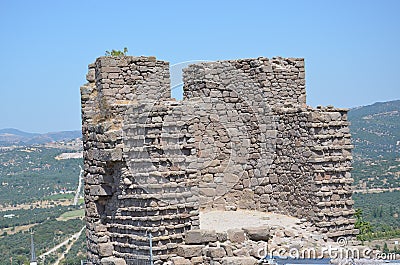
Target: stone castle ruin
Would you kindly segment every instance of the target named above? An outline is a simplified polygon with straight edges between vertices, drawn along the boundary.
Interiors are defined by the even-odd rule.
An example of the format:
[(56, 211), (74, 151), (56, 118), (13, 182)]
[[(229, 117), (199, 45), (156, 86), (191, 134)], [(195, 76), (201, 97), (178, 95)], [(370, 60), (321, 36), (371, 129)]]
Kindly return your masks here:
[[(171, 98), (169, 64), (154, 57), (110, 56), (98, 58), (94, 64), (89, 65), (88, 83), (81, 87), (82, 106), (88, 259), (92, 264), (126, 264), (127, 260), (149, 254), (149, 235), (152, 235), (152, 252), (156, 263), (185, 264), (251, 264), (244, 261), (229, 263), (230, 252), (225, 248), (221, 253), (212, 249), (236, 240), (211, 231), (200, 230), (199, 213), (218, 210), (225, 211), (249, 210), (278, 213), (305, 219), (314, 224), (317, 230), (332, 239), (355, 235), (358, 231), (354, 229), (351, 168), (351, 146), (347, 110), (330, 107), (310, 108), (306, 103), (304, 59), (295, 58), (261, 58), (209, 62), (190, 65), (183, 70), (184, 98), (181, 102)], [(244, 235), (246, 240), (269, 240), (248, 231)]]

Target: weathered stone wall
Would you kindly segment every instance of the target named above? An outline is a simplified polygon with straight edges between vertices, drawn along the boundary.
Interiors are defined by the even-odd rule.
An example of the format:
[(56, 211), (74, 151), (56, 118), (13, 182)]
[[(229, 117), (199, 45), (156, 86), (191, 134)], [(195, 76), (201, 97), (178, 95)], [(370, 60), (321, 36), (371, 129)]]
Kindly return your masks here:
[(350, 132), (346, 109), (336, 109), (332, 107), (319, 108), (311, 112), (309, 133), (314, 143), (310, 148), (312, 155), (309, 160), (312, 168), (314, 191), (314, 195), (317, 199), (315, 205), (317, 209), (311, 217), (314, 222), (321, 232), (325, 233), (332, 238), (336, 238), (340, 236), (353, 235), (359, 232), (354, 229), (355, 218), (352, 218), (355, 211), (352, 207), (354, 203), (351, 197), (352, 193), (351, 185), (353, 181), (350, 174), (352, 157), (351, 152), (352, 149)]
[(307, 217), (319, 208), (313, 209), (317, 199), (313, 187), (313, 170), (308, 160), (312, 153), (310, 149), (314, 144), (309, 131), (312, 122), (309, 117), (312, 109), (306, 106), (304, 60), (295, 58), (288, 59), (278, 58), (271, 59), (260, 58), (243, 60), (195, 64), (184, 70), (184, 90), (185, 100), (189, 102), (202, 101), (204, 113), (196, 113), (197, 117), (207, 116), (196, 131), (200, 143), (199, 160), (203, 157), (207, 163), (199, 164), (199, 195), (201, 209), (249, 209), (279, 212), (302, 217)]
[(185, 167), (185, 156), (178, 148), (189, 148), (191, 144), (184, 141), (176, 146), (180, 131), (178, 118), (163, 124), (163, 118), (175, 106), (171, 115), (182, 116), (184, 111), (172, 102), (161, 104), (163, 100), (170, 97), (168, 63), (145, 57), (100, 57), (94, 65), (89, 65), (88, 84), (81, 88), (84, 144), (85, 178), (85, 194), (88, 248), (88, 259), (95, 264), (105, 263), (149, 253), (148, 234), (152, 233), (154, 245), (153, 250), (155, 255), (161, 256), (176, 248), (176, 244), (182, 241), (183, 233), (187, 230), (198, 227), (198, 202), (192, 199), (190, 175), (190, 170)]
[(178, 102), (170, 98), (168, 63), (149, 57), (127, 57), (101, 57), (89, 66), (88, 83), (81, 88), (85, 171), (85, 194), (88, 248), (88, 259), (95, 264), (118, 261), (149, 253), (148, 234), (152, 234), (154, 259), (165, 260), (175, 254), (187, 231), (199, 228), (199, 211), (249, 209), (283, 213), (308, 219), (331, 238), (355, 234), (350, 185), (351, 149), (346, 110), (330, 108), (312, 109), (306, 105), (304, 59), (264, 58), (224, 61), (192, 65), (184, 70), (184, 101)]

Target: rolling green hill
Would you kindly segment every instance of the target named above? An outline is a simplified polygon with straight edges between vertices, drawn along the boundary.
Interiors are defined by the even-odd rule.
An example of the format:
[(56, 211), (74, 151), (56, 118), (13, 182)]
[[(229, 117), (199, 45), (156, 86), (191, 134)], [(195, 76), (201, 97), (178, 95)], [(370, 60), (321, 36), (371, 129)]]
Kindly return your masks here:
[(400, 187), (400, 181), (399, 177), (400, 171), (400, 100), (378, 103), (372, 105), (351, 109), (349, 113), (349, 119), (351, 123), (350, 129), (352, 134), (352, 140), (355, 147), (353, 151), (354, 162), (353, 165), (354, 169), (352, 173), (355, 180), (354, 184), (356, 189), (377, 188), (387, 189)]
[(351, 123), (351, 131), (355, 147), (354, 152), (358, 157), (363, 156), (363, 157), (374, 158), (381, 155), (383, 156), (391, 154), (395, 154), (399, 155), (400, 135), (400, 100), (399, 100), (380, 103), (376, 103), (372, 105), (351, 109), (349, 113), (349, 119)]
[(371, 223), (374, 232), (382, 232), (390, 233), (400, 228), (400, 221), (399, 217), (400, 211), (399, 205), (400, 195), (399, 187), (400, 183), (400, 100), (387, 102), (377, 103), (372, 105), (351, 109), (349, 113), (349, 119), (351, 123), (350, 129), (352, 134), (352, 140), (355, 147), (353, 151), (353, 168), (352, 175), (355, 180), (354, 185), (358, 192), (352, 196), (355, 202), (354, 207), (362, 210), (365, 220)]

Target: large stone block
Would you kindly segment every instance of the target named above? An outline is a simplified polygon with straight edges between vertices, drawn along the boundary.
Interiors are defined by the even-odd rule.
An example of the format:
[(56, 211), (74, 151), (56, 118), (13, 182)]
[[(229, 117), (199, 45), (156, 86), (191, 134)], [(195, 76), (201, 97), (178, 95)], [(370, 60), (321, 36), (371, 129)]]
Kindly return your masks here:
[(110, 257), (105, 258), (101, 259), (101, 264), (105, 264), (122, 265), (126, 265), (126, 263), (124, 259), (120, 258)]
[(93, 196), (108, 196), (112, 195), (112, 187), (111, 187), (107, 185), (91, 185), (90, 188), (90, 194)]
[(172, 259), (171, 257), (172, 264), (175, 265), (191, 265), (191, 264), (190, 260), (186, 259), (182, 257), (173, 257)]
[(193, 257), (191, 260), (191, 264), (194, 265), (200, 265), (204, 264), (204, 260), (203, 257), (199, 256), (197, 257)]
[(253, 265), (257, 264), (257, 260), (255, 258), (251, 257), (226, 257), (222, 258), (222, 265)]
[(224, 248), (220, 247), (209, 247), (206, 251), (206, 255), (209, 257), (216, 259), (218, 259), (222, 258), (226, 256), (226, 252)]
[(249, 239), (255, 241), (268, 241), (270, 238), (270, 227), (268, 226), (261, 226), (259, 227), (248, 227), (243, 229)]
[(87, 72), (86, 78), (88, 82), (94, 82), (95, 80), (95, 69), (89, 69), (88, 74)]
[(123, 148), (115, 148), (109, 151), (110, 162), (111, 161), (121, 161), (122, 159), (123, 154), (122, 149)]
[(196, 257), (201, 256), (202, 250), (204, 246), (202, 245), (179, 245), (176, 251), (179, 256), (186, 258)]
[(217, 235), (215, 231), (213, 230), (209, 230), (197, 229), (199, 230), (195, 230), (187, 231), (185, 234), (185, 243), (188, 244), (199, 244), (212, 242), (216, 242), (217, 240)]
[(241, 229), (230, 229), (227, 231), (228, 239), (229, 240), (234, 243), (243, 243), (245, 240), (245, 235), (243, 230)]
[(112, 256), (114, 249), (113, 245), (110, 243), (100, 243), (99, 245), (98, 243), (99, 251), (99, 255), (103, 257), (105, 257)]

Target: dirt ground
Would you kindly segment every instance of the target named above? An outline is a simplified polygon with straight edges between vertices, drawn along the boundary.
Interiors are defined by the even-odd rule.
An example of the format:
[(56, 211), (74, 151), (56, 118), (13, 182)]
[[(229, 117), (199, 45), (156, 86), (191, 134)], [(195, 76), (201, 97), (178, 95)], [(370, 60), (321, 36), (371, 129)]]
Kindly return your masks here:
[(272, 226), (282, 226), (288, 228), (297, 228), (298, 224), (300, 224), (300, 220), (297, 218), (283, 215), (279, 214), (262, 212), (247, 210), (239, 210), (235, 211), (220, 211), (200, 212), (200, 229), (215, 230), (218, 232), (226, 231), (230, 229), (238, 228), (251, 227), (256, 227), (265, 225)]

